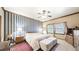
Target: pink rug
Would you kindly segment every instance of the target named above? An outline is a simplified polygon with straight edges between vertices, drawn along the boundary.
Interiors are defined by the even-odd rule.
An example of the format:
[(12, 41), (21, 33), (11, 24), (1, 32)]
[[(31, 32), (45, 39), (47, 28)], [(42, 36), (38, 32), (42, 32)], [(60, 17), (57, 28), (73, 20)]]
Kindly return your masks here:
[(9, 50), (11, 51), (32, 51), (32, 49), (30, 45), (25, 42), (21, 42), (23, 43), (20, 43), (14, 46)]

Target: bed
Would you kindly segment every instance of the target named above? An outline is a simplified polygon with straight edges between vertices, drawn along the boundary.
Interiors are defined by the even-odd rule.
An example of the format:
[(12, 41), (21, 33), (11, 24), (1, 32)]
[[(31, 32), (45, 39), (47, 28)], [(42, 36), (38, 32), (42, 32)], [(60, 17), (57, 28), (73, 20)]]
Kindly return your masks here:
[(28, 43), (33, 49), (33, 50), (37, 51), (36, 50), (40, 49), (40, 44), (39, 44), (41, 40), (43, 40), (50, 37), (50, 36), (46, 34), (34, 33), (28, 33), (26, 34), (25, 35), (25, 39)]

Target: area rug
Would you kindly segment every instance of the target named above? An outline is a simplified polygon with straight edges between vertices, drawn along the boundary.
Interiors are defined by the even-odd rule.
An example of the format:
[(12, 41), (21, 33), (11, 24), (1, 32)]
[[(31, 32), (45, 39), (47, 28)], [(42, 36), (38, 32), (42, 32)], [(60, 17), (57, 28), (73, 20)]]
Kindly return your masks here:
[(32, 50), (31, 46), (27, 43), (26, 42), (22, 42), (22, 43), (17, 44), (11, 48), (10, 47), (10, 51), (32, 51)]

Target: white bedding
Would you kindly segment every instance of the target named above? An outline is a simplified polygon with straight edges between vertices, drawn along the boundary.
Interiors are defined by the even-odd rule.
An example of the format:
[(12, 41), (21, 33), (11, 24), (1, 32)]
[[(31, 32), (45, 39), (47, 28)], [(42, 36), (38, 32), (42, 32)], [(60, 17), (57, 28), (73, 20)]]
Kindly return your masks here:
[(39, 43), (40, 41), (49, 37), (50, 36), (46, 34), (34, 33), (27, 33), (25, 36), (25, 38), (26, 40), (33, 49), (33, 50), (37, 50), (40, 49), (40, 44)]

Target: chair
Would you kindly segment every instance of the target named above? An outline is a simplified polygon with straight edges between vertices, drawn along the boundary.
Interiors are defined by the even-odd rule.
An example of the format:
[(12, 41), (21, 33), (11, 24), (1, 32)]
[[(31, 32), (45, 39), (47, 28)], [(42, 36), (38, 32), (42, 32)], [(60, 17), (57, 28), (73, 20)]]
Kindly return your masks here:
[(7, 41), (2, 41), (4, 42), (0, 42), (0, 51), (8, 51), (9, 49), (9, 42)]

